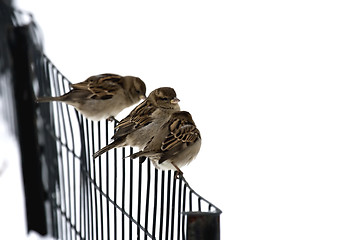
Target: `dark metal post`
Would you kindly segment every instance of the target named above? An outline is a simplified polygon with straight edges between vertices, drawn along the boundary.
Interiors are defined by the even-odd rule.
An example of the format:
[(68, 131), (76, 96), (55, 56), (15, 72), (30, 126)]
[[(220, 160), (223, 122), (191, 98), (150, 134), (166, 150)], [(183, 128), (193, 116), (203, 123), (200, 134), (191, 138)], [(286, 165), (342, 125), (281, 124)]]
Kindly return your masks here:
[(220, 212), (187, 212), (183, 213), (187, 216), (187, 229), (186, 240), (220, 240)]
[(41, 177), (41, 165), (39, 151), (38, 138), (36, 122), (36, 116), (34, 96), (32, 84), (31, 69), (31, 64), (29, 52), (32, 41), (30, 37), (31, 25), (16, 27), (11, 28), (9, 38), (9, 44), (12, 61), (12, 70), (15, 102), (17, 125), (17, 132), (20, 145), (22, 166), (23, 179), (25, 194), (26, 208), (28, 231), (33, 230), (43, 235), (47, 233), (45, 213), (45, 194)]

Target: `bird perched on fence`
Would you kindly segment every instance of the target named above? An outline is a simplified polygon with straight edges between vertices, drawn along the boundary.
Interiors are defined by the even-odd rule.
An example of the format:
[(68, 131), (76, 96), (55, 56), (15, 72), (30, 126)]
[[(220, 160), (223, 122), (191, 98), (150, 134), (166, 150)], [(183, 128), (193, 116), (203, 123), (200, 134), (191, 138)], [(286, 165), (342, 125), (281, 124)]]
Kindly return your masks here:
[(117, 129), (113, 137), (112, 136), (113, 142), (96, 152), (93, 156), (95, 158), (108, 151), (116, 147), (130, 146), (137, 147), (141, 150), (145, 147), (149, 140), (158, 133), (158, 129), (168, 120), (173, 112), (181, 110), (178, 104), (179, 100), (174, 89), (168, 87), (164, 87), (153, 90), (146, 99), (130, 112), (130, 114), (119, 122), (119, 124), (114, 128)]
[(103, 74), (92, 76), (82, 82), (74, 84), (71, 84), (72, 90), (62, 96), (54, 97), (41, 97), (37, 99), (37, 102), (42, 102), (59, 101), (73, 106), (82, 114), (89, 119), (96, 121), (104, 119), (112, 119), (120, 112), (124, 109), (146, 98), (146, 85), (140, 78), (131, 76), (122, 76), (114, 74), (110, 74)]
[(201, 143), (201, 138), (200, 133), (195, 124), (190, 113), (185, 111), (178, 111), (173, 113), (168, 121), (162, 125), (157, 134), (153, 136), (144, 149), (129, 156), (132, 159), (139, 157), (148, 157), (156, 168), (164, 170), (173, 170), (177, 171), (177, 176), (182, 175), (181, 167), (190, 163), (197, 155), (200, 149)]

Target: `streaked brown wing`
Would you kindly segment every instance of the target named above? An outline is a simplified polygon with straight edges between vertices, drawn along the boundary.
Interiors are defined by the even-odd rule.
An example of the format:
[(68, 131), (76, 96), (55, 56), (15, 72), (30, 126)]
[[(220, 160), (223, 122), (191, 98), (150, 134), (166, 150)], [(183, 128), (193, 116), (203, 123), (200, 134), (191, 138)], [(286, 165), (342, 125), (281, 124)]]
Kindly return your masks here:
[(155, 107), (151, 105), (148, 101), (145, 101), (140, 104), (133, 110), (131, 112), (126, 118), (122, 119), (119, 123), (115, 128), (117, 130), (113, 137), (113, 139), (126, 135), (134, 131), (147, 125), (153, 121), (153, 119), (151, 115), (156, 109)]
[(180, 145), (184, 143), (188, 145), (194, 142), (200, 137), (200, 133), (196, 126), (191, 124), (184, 124), (186, 125), (181, 124), (178, 128), (175, 129), (175, 131), (171, 131), (170, 133), (163, 142), (162, 145), (161, 150), (164, 151), (170, 151), (175, 149)]
[(161, 149), (163, 153), (163, 154), (159, 161), (159, 165), (165, 161), (184, 149), (190, 145), (192, 145), (199, 137), (200, 139), (200, 133), (196, 126), (192, 124), (185, 124), (187, 125), (182, 125), (174, 131), (171, 131), (170, 133), (163, 142), (162, 145)]
[(89, 94), (88, 98), (102, 100), (111, 99), (114, 95), (119, 89), (124, 87), (123, 85), (123, 81), (124, 81), (122, 76), (114, 74), (99, 74), (101, 75), (97, 75), (89, 77), (89, 78), (82, 82), (70, 85), (75, 89), (89, 91), (90, 94)]

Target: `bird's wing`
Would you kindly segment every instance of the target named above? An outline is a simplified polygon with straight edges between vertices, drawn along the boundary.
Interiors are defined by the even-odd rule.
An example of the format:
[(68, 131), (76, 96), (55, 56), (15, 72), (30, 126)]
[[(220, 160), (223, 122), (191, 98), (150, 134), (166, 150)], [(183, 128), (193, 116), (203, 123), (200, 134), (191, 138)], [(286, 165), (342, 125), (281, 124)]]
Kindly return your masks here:
[(152, 114), (156, 109), (154, 106), (147, 101), (145, 101), (140, 104), (134, 109), (131, 112), (127, 117), (120, 121), (118, 125), (114, 128), (117, 129), (117, 130), (113, 137), (113, 139), (126, 135), (132, 132), (149, 124), (153, 121)]
[(168, 156), (171, 156), (197, 141), (200, 137), (200, 133), (196, 126), (192, 124), (183, 122), (177, 123), (175, 122), (176, 125), (172, 124), (170, 126), (170, 132), (162, 143), (161, 149), (164, 153), (164, 156), (160, 159), (159, 164), (160, 164), (166, 160)]
[(92, 99), (103, 100), (110, 99), (116, 94), (119, 89), (124, 87), (124, 80), (122, 76), (114, 74), (99, 74), (101, 75), (92, 76), (85, 80), (85, 81), (78, 83), (70, 85), (73, 89), (80, 90), (87, 92), (88, 92), (88, 94), (87, 98)]

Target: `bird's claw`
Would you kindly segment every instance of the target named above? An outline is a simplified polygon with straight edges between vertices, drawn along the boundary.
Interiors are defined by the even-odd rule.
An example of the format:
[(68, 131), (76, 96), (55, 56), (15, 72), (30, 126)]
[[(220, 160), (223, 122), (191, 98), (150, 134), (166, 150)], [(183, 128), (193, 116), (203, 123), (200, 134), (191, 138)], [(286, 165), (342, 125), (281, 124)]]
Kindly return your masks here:
[(111, 116), (106, 119), (106, 120), (111, 121), (109, 122), (116, 121), (115, 117), (113, 116)]
[(174, 179), (175, 177), (175, 179), (179, 179), (183, 176), (183, 172), (181, 171), (175, 171)]

